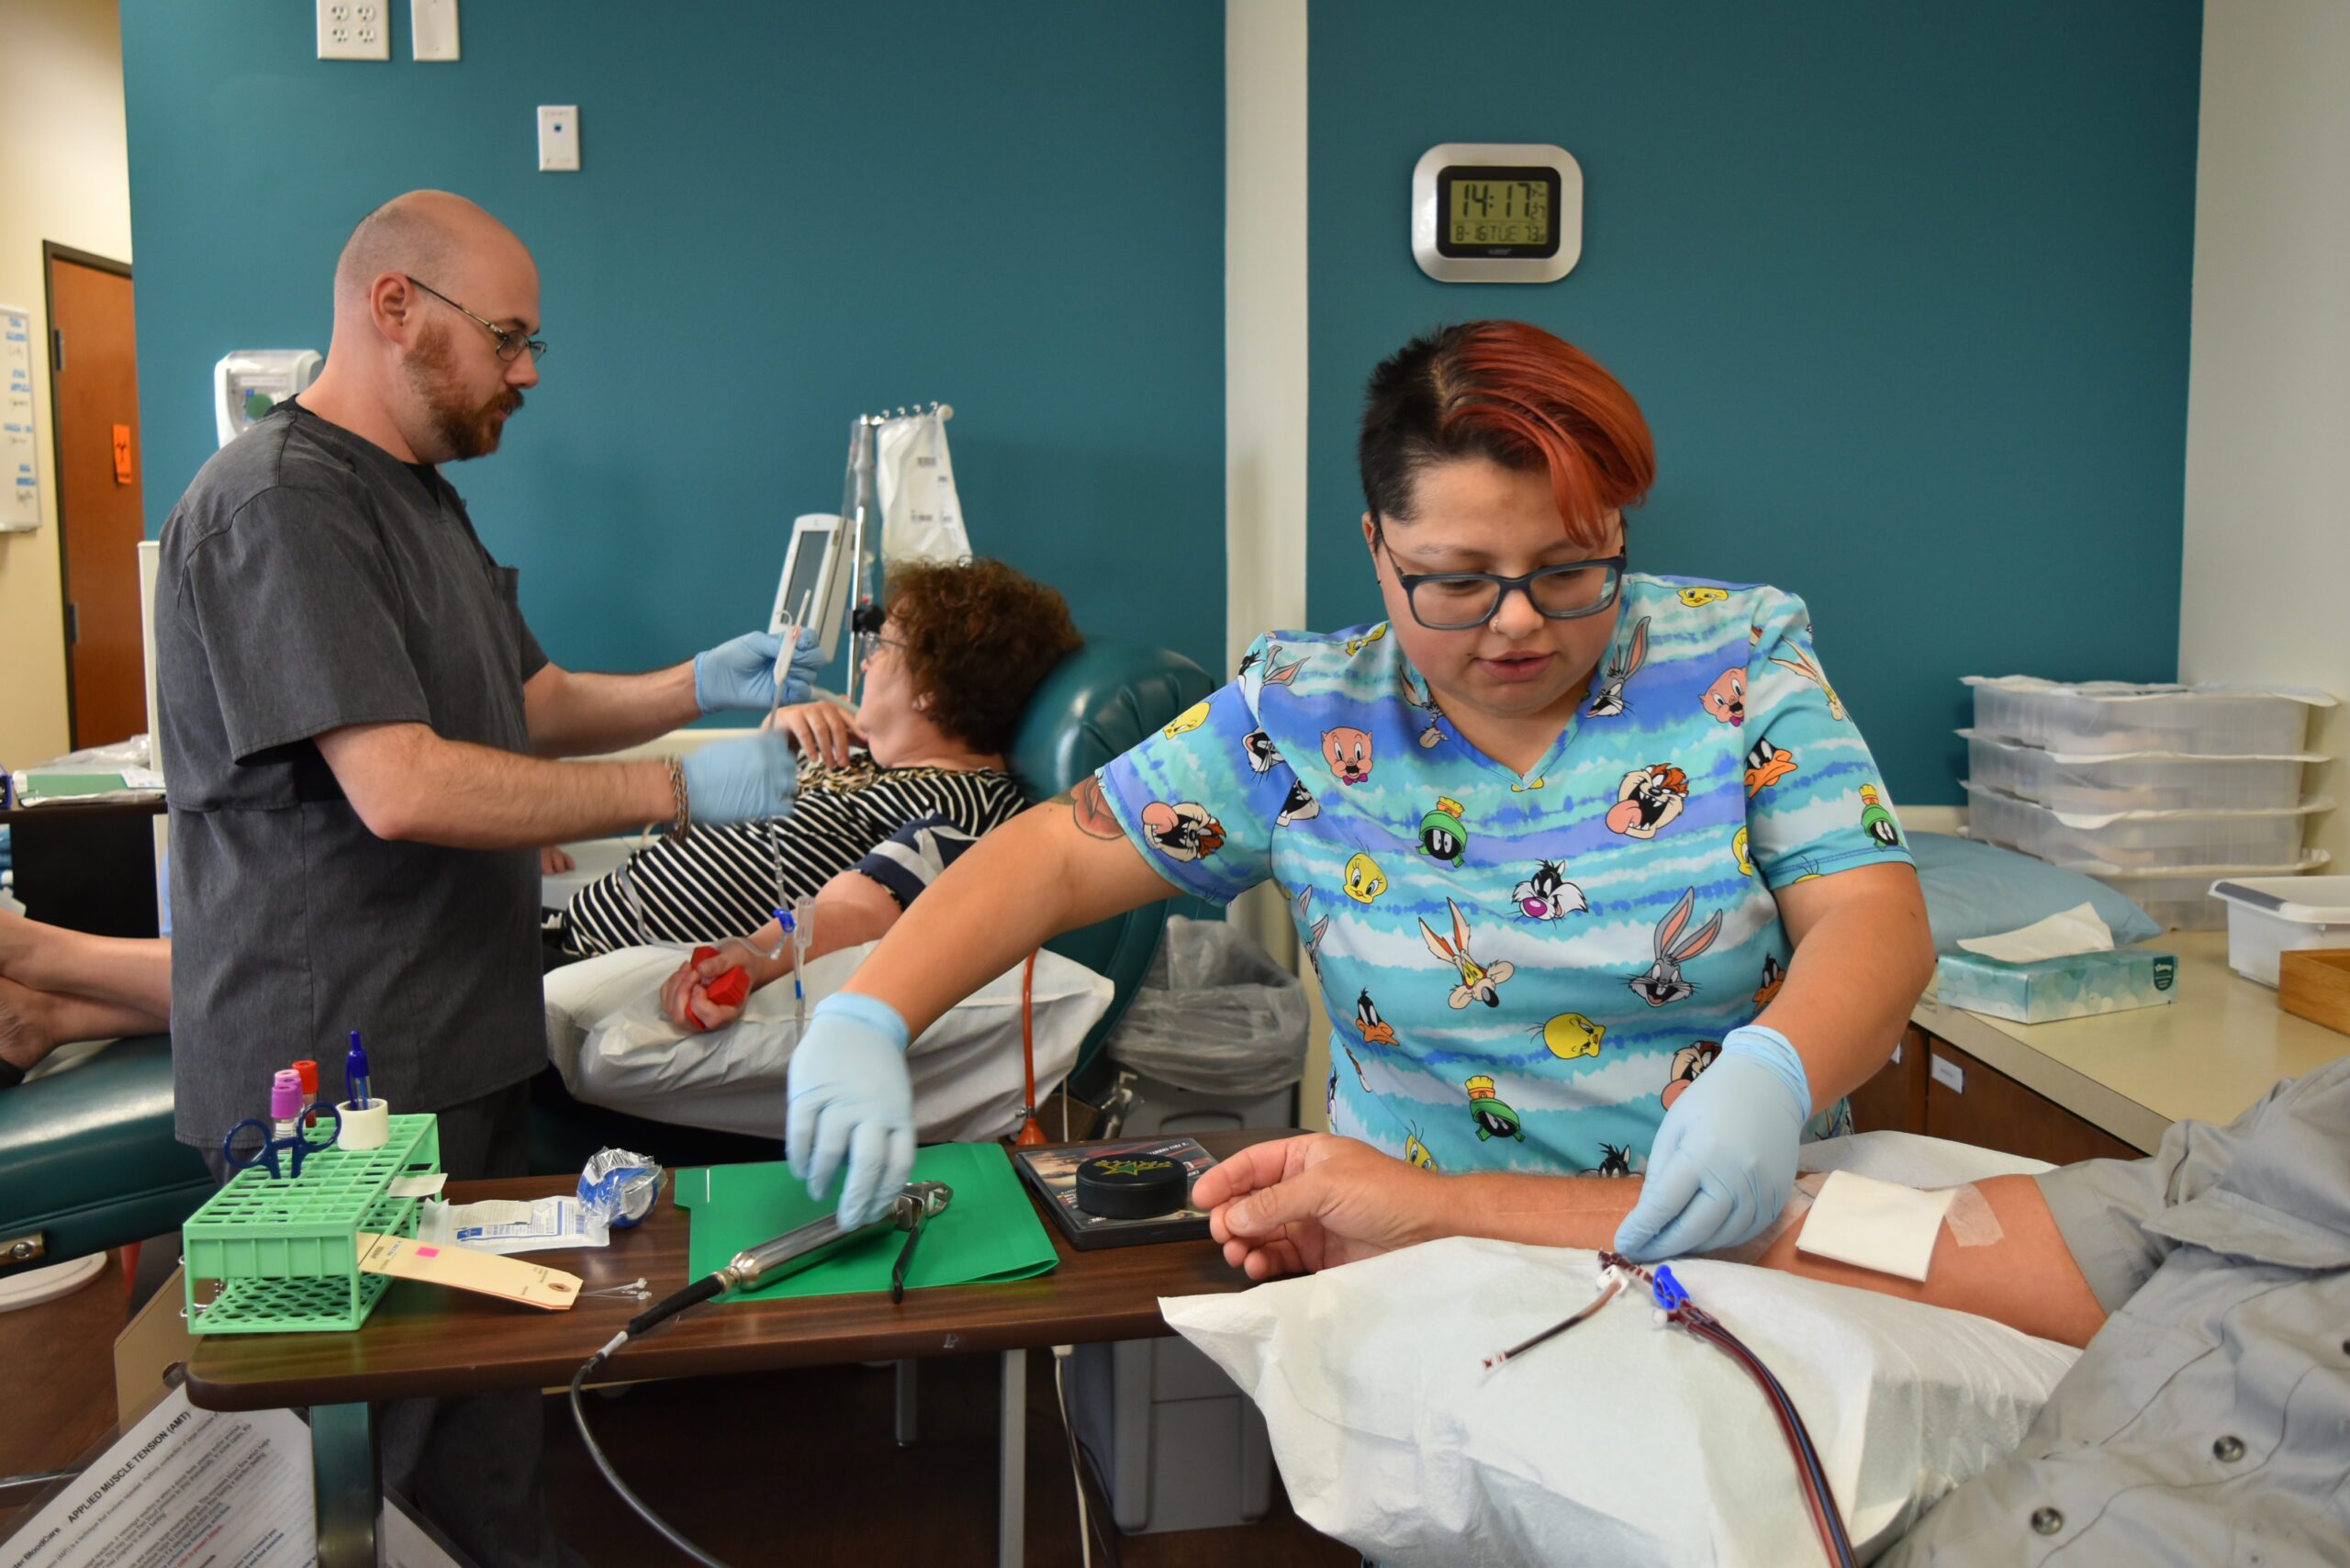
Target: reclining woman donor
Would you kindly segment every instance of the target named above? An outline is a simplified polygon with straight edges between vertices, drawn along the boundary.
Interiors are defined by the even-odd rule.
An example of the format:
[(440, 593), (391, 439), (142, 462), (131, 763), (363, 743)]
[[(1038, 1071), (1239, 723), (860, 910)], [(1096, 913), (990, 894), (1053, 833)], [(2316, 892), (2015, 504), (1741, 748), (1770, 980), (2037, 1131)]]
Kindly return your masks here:
[(866, 665), (862, 702), (854, 711), (822, 700), (782, 710), (777, 717), (802, 757), (799, 794), (789, 815), (662, 839), (573, 897), (565, 913), (564, 947), (580, 957), (652, 942), (717, 945), (719, 957), (683, 964), (663, 989), (664, 1012), (680, 1026), (712, 1029), (738, 1019), (745, 1004), (712, 1002), (706, 987), (731, 968), (744, 968), (755, 991), (789, 971), (774, 911), (804, 896), (816, 898), (811, 957), (879, 938), (922, 890), (983, 833), (1018, 813), (1026, 802), (1003, 755), (1045, 675), (1081, 644), (1062, 595), (992, 560), (900, 568), (888, 580), (885, 620)]

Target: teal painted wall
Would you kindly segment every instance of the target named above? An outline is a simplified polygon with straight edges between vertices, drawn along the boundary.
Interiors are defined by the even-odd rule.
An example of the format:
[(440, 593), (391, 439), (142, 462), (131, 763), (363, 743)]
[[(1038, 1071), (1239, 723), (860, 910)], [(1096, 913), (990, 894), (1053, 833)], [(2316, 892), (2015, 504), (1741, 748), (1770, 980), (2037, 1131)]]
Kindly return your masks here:
[[(1214, 667), (1223, 649), (1223, 23), (1221, 7), (1180, 0), (811, 6), (717, 0), (675, 7), (599, 0), (478, 0), (463, 7), (462, 61), (432, 65), (408, 60), (408, 5), (394, 0), (390, 63), (319, 62), (307, 0), (122, 0), (150, 532), (213, 446), (209, 368), (229, 348), (327, 345), (332, 263), (353, 221), (376, 202), (410, 186), (446, 186), (479, 199), (532, 246), (543, 270), (543, 380), (497, 455), (451, 469), (492, 550), (520, 568), (524, 608), (553, 656), (576, 668), (636, 668), (671, 661), (766, 618), (791, 516), (839, 508), (849, 420), (855, 413), (937, 398), (957, 408), (948, 433), (975, 547), (1064, 588), (1087, 631), (1175, 647)], [(536, 173), (534, 105), (580, 105), (584, 171)]]
[[(1776, 584), (1804, 595), (1815, 612), (1821, 657), (1906, 803), (1956, 802), (1964, 673), (2169, 679), (2176, 677), (2200, 25), (2199, 0), (1985, 0), (1932, 8), (1849, 0), (1777, 6), (1717, 0), (1651, 6), (1539, 0), (1316, 0), (1310, 16), (1310, 620), (1331, 628), (1378, 613), (1355, 525), (1362, 506), (1352, 454), (1361, 386), (1374, 364), (1414, 334), (1444, 321), (1511, 315), (1539, 323), (1595, 353), (1639, 398), (1656, 434), (1661, 478), (1630, 534), (1638, 568)], [(1539, 286), (1438, 285), (1412, 262), (1406, 220), (1411, 169), (1432, 144), (1475, 140), (1557, 142), (1578, 157), (1586, 180), (1584, 254), (1566, 280)]]

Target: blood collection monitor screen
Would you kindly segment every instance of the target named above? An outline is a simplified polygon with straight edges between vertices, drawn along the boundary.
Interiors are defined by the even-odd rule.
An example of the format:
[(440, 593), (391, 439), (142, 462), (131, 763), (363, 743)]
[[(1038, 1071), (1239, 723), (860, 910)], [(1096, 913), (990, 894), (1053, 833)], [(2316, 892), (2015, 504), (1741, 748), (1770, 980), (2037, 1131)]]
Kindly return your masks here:
[(791, 572), (784, 587), (782, 602), (786, 613), (797, 624), (812, 624), (821, 613), (824, 567), (829, 558), (829, 539), (811, 535), (794, 554)]
[(835, 584), (833, 605), (827, 604), (828, 565), (837, 565), (835, 550), (839, 541), (836, 522), (829, 517), (810, 517), (799, 521), (778, 584), (768, 630), (780, 634), (787, 624), (805, 627), (811, 634), (822, 635), (828, 655), (832, 638), (826, 624), (827, 611), (837, 612), (837, 588)]
[(1558, 171), (1546, 167), (1451, 167), (1438, 176), (1440, 219), (1437, 247), (1442, 255), (1507, 258), (1546, 257), (1557, 253), (1560, 236), (1555, 219), (1561, 185)]

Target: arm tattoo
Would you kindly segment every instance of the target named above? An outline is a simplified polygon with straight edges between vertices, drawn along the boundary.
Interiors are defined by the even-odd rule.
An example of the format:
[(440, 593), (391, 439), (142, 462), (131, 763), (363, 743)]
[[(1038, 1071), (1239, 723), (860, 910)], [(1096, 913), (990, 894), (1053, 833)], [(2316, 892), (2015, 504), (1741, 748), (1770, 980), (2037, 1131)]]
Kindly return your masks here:
[(1089, 837), (1110, 842), (1123, 842), (1127, 837), (1106, 803), (1102, 789), (1097, 778), (1089, 776), (1077, 783), (1070, 791), (1058, 798), (1054, 803), (1067, 803), (1072, 810), (1077, 826)]

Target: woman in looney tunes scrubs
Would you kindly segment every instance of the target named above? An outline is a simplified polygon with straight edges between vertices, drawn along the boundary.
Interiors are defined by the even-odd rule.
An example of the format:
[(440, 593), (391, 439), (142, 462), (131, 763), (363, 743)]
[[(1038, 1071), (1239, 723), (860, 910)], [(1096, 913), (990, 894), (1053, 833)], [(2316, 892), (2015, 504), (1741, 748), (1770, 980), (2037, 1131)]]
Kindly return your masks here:
[[(1359, 447), (1366, 499), (1360, 535), (1388, 616), (1374, 626), (1260, 638), (1234, 682), (1035, 816), (1021, 863), (982, 843), (901, 924), (849, 984), (868, 1000), (925, 1014), (955, 983), (971, 990), (1048, 932), (1004, 932), (958, 955), (951, 898), (926, 906), (965, 877), (993, 911), (1028, 907), (1007, 889), (1049, 878), (1078, 890), (1044, 921), (1077, 924), (1178, 889), (1222, 902), (1269, 878), (1286, 893), (1334, 1011), (1333, 1044), (1353, 1063), (1328, 1089), (1332, 1128), (1442, 1171), (1490, 1168), (1646, 1175), (1644, 1195), (1617, 1237), (1622, 1250), (1652, 1258), (1737, 1245), (1771, 1221), (1791, 1190), (1798, 1140), (1834, 1129), (1846, 1094), (1886, 1061), (1933, 961), (1918, 881), (1866, 745), (1816, 658), (1806, 606), (1781, 589), (1628, 573), (1625, 518), (1654, 475), (1649, 431), (1628, 393), (1579, 350), (1528, 324), (1490, 321), (1447, 329), (1407, 345), (1373, 374)], [(1112, 855), (1120, 845), (1163, 879), (1155, 893)]]

